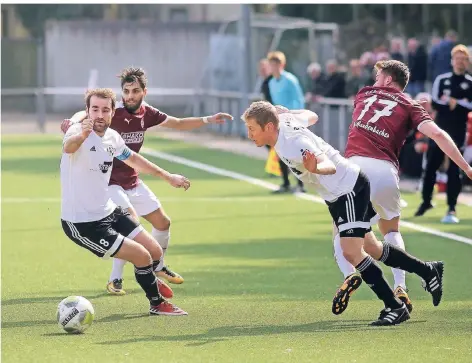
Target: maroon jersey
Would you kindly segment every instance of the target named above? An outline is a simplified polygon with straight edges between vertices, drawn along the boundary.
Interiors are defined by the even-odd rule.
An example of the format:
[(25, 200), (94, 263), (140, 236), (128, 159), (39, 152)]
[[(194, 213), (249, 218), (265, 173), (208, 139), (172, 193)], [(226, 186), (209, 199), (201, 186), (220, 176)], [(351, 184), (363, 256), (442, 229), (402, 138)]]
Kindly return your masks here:
[[(127, 147), (135, 152), (139, 152), (143, 144), (145, 131), (149, 128), (160, 124), (167, 119), (167, 115), (143, 102), (142, 106), (136, 114), (132, 114), (127, 111), (122, 104), (118, 104), (110, 127), (118, 132), (124, 140)], [(138, 172), (124, 163), (115, 158), (113, 162), (113, 167), (109, 184), (112, 185), (118, 185), (127, 190), (136, 187), (138, 183)]]
[(390, 87), (364, 87), (357, 94), (354, 101), (354, 109), (345, 152), (345, 157), (361, 156), (390, 161), (398, 168), (399, 164), (398, 159), (400, 151), (408, 134), (412, 129), (416, 129), (422, 122), (431, 120), (430, 116), (420, 104), (407, 96), (402, 92)]

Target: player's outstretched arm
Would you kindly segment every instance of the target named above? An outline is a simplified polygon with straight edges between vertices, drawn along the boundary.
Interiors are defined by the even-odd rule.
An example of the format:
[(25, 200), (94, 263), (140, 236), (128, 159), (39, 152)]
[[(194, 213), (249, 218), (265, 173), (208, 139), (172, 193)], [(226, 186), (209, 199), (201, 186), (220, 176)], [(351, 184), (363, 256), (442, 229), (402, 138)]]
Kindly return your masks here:
[(186, 191), (190, 186), (190, 181), (185, 177), (181, 175), (176, 174), (172, 174), (153, 163), (137, 153), (132, 152), (127, 159), (121, 160), (125, 163), (132, 168), (142, 173), (152, 175), (160, 178), (165, 180), (171, 185), (176, 188), (184, 188)]
[(310, 110), (302, 109), (294, 110), (290, 110), (283, 106), (277, 105), (275, 107), (277, 111), (278, 114), (282, 114), (287, 113), (292, 114), (296, 120), (297, 121), (301, 124), (306, 127), (316, 124), (319, 118), (317, 114), (314, 112)]
[(465, 172), (470, 179), (472, 179), (472, 168), (466, 161), (452, 139), (449, 134), (437, 126), (435, 122), (431, 121), (422, 123), (417, 129), (428, 137), (434, 140), (443, 152)]
[(76, 152), (91, 133), (93, 129), (93, 120), (88, 119), (83, 122), (81, 126), (81, 131), (74, 135), (70, 135), (70, 136), (66, 134), (66, 139), (64, 143), (63, 148), (64, 152), (68, 154), (72, 154)]
[(233, 120), (233, 116), (229, 114), (225, 113), (218, 113), (212, 116), (204, 117), (196, 117), (182, 118), (178, 118), (171, 116), (167, 116), (166, 120), (160, 126), (180, 130), (190, 130), (202, 127), (203, 126), (208, 123), (213, 124), (221, 124), (225, 122), (225, 119)]

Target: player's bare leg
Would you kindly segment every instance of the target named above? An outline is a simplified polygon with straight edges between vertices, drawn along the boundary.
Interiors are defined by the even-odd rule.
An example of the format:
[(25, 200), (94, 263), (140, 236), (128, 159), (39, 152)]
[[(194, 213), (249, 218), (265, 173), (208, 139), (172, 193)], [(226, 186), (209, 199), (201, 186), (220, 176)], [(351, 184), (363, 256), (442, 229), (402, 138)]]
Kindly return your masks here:
[[(111, 295), (121, 296), (126, 294), (126, 292), (123, 288), (123, 277), (124, 267), (127, 261), (117, 258), (113, 258), (112, 263), (112, 269), (108, 284), (107, 285), (107, 290)], [(126, 208), (127, 212), (139, 223), (139, 217), (136, 212), (133, 208)]]
[[(115, 256), (119, 258), (133, 263), (135, 267), (135, 276), (137, 281), (145, 293), (150, 303), (150, 309), (149, 311), (151, 315), (188, 315), (186, 312), (164, 299), (158, 287), (158, 281), (153, 272), (153, 264), (155, 256), (152, 256), (150, 252), (144, 247), (142, 243), (147, 244), (153, 238), (146, 236), (146, 231), (141, 231), (135, 238), (141, 242), (125, 238), (121, 247)], [(159, 253), (157, 248), (157, 253)]]
[(156, 276), (166, 279), (169, 283), (180, 284), (184, 282), (184, 279), (177, 273), (171, 270), (164, 262), (165, 255), (169, 244), (170, 238), (170, 230), (171, 220), (162, 207), (160, 208), (154, 211), (147, 215), (143, 216), (153, 227), (152, 231), (152, 235), (157, 241), (161, 247), (163, 252), (163, 257), (159, 265), (155, 269)]
[(378, 320), (373, 322), (372, 325), (381, 326), (394, 325), (402, 323), (410, 318), (408, 311), (404, 303), (395, 296), (393, 291), (385, 279), (382, 270), (375, 260), (371, 256), (367, 254), (363, 247), (364, 243), (364, 238), (356, 237), (341, 237), (341, 246), (343, 250), (344, 257), (360, 272), (362, 278), (366, 283), (378, 297), (385, 304), (385, 308), (381, 312)]
[(364, 247), (366, 252), (374, 258), (382, 262), (388, 266), (401, 269), (410, 273), (414, 273), (423, 279), (425, 289), (432, 295), (433, 305), (438, 306), (441, 300), (443, 287), (442, 284), (444, 265), (443, 261), (437, 261), (427, 262), (420, 260), (406, 252), (386, 242), (383, 244), (377, 240), (374, 234), (371, 232), (365, 235)]
[(344, 276), (344, 282), (337, 291), (333, 300), (332, 309), (333, 314), (338, 315), (345, 311), (348, 305), (350, 298), (353, 294), (362, 284), (362, 278), (351, 263), (344, 257), (339, 232), (335, 224), (333, 224), (334, 254), (336, 262)]

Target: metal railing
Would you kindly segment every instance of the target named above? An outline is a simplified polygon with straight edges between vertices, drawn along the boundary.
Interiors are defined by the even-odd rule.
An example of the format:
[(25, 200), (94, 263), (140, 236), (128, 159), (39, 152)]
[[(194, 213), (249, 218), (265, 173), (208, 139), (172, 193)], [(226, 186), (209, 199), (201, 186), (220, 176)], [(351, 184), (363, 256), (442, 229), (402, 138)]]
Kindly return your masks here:
[[(195, 89), (148, 88), (147, 101), (158, 108), (182, 110), (178, 115), (187, 116), (207, 115), (219, 112), (226, 112), (234, 115), (235, 121), (219, 125), (208, 125), (205, 130), (224, 136), (246, 138), (247, 132), (245, 125), (240, 118), (244, 110), (242, 103), (243, 95), (239, 92)], [(62, 112), (72, 113), (83, 108), (83, 96), (87, 87), (63, 88), (45, 87), (47, 88), (27, 88), (1, 89), (2, 103), (7, 98), (30, 97), (35, 100), (34, 112), (40, 129), (43, 130), (47, 121), (48, 114)], [(310, 127), (310, 129), (340, 151), (344, 151), (349, 126), (351, 122), (352, 100), (342, 99), (323, 98), (318, 102), (307, 105), (308, 108), (316, 112), (320, 118), (318, 123)], [(73, 106), (66, 110), (57, 108), (63, 98), (74, 100)], [(261, 94), (253, 93), (248, 96), (250, 102), (262, 99)], [(112, 88), (116, 94), (120, 94), (122, 89)], [(190, 110), (186, 110), (188, 105), (191, 105)], [(17, 112), (21, 112), (20, 108)]]

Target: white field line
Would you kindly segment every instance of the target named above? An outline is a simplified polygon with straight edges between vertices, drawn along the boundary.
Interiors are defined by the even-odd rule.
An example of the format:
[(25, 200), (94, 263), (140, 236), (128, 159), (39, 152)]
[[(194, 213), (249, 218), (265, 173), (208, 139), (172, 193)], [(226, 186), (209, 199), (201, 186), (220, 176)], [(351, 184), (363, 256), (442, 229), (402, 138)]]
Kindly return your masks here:
[[(232, 203), (236, 202), (247, 203), (256, 201), (267, 202), (278, 202), (291, 199), (287, 196), (285, 197), (279, 196), (275, 197), (271, 196), (252, 196), (254, 197), (247, 196), (243, 196), (239, 197), (235, 196), (236, 197), (172, 197), (158, 198), (161, 202), (184, 203), (200, 202), (221, 203), (229, 202)], [(62, 200), (59, 198), (33, 198), (11, 197), (13, 198), (8, 197), (6, 198), (2, 198), (1, 203), (13, 204), (34, 203), (58, 203)]]
[[(181, 157), (147, 148), (143, 148), (140, 153), (158, 158), (205, 171), (209, 173), (226, 177), (242, 181), (271, 190), (277, 190), (280, 186), (265, 181), (242, 174), (194, 161)], [(454, 234), (444, 232), (431, 228), (419, 225), (411, 222), (401, 221), (401, 226), (414, 230), (429, 234), (467, 244), (472, 246), (472, 239)], [(307, 200), (322, 204), (326, 202), (320, 197), (302, 193), (295, 193), (295, 197)]]

